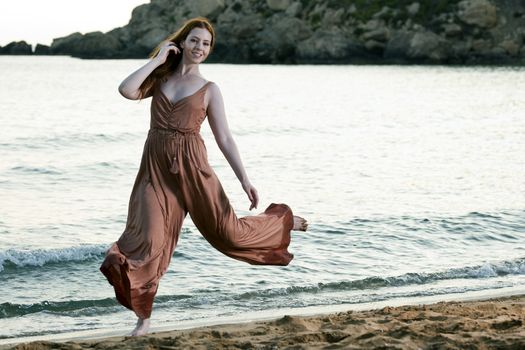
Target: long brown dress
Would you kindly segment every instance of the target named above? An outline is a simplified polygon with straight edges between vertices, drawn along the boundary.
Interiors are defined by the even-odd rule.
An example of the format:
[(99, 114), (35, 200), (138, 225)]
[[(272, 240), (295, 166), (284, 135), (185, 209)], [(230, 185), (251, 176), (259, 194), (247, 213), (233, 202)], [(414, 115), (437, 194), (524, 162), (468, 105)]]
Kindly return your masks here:
[(237, 218), (216, 175), (208, 163), (205, 144), (199, 133), (201, 125), (207, 114), (204, 99), (207, 88), (213, 82), (208, 82), (194, 93), (173, 104), (162, 91), (159, 83), (155, 84), (152, 94), (150, 129), (145, 143), (139, 170), (130, 196), (126, 226), (120, 238), (109, 248), (100, 269), (114, 288), (117, 300), (124, 306), (132, 310), (141, 318), (150, 318), (153, 300), (158, 288), (159, 280), (166, 272), (178, 240), (184, 218), (188, 212), (198, 230), (213, 247), (228, 256), (251, 264), (272, 265), (288, 265), (294, 256), (287, 251), (290, 241), (290, 232), (293, 226), (292, 210), (286, 204), (272, 204), (260, 215)]

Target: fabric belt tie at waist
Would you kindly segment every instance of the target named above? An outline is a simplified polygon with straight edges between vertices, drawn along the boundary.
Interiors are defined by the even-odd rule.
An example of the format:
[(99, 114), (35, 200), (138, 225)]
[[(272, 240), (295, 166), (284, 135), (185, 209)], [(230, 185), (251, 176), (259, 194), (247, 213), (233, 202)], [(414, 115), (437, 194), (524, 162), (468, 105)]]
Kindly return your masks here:
[[(191, 161), (196, 168), (206, 177), (211, 177), (211, 170), (206, 162), (202, 163), (190, 156), (185, 150), (181, 150), (181, 154)], [(189, 135), (194, 136), (200, 133), (193, 131), (187, 132), (183, 132), (179, 130), (175, 129), (171, 129), (161, 128), (153, 127), (155, 128), (150, 128), (149, 132), (159, 132), (164, 134), (168, 134), (173, 136), (178, 135), (184, 136), (185, 135)], [(180, 174), (180, 158), (176, 156), (171, 158), (171, 162), (169, 170), (173, 174)]]
[(186, 135), (194, 135), (198, 134), (198, 132), (192, 131), (183, 131), (176, 129), (161, 128), (153, 127), (154, 128), (150, 128), (149, 132), (158, 132), (166, 134), (171, 134), (171, 135), (175, 134)]

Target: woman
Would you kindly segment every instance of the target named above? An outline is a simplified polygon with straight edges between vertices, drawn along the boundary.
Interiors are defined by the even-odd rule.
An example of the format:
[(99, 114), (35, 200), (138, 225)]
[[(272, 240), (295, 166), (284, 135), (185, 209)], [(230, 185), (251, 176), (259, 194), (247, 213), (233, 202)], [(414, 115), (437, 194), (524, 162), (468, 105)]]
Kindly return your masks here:
[(211, 25), (205, 18), (199, 17), (187, 21), (180, 30), (171, 35), (151, 53), (149, 62), (126, 78), (118, 88), (123, 97), (134, 100), (152, 96), (150, 129), (146, 140), (139, 170), (130, 197), (126, 227), (119, 240), (111, 246), (100, 269), (114, 287), (117, 299), (122, 305), (134, 311), (139, 320), (131, 335), (142, 335), (148, 332), (153, 301), (161, 277), (166, 272), (177, 242), (183, 220), (188, 212), (198, 229), (209, 243), (227, 256), (252, 264), (287, 265), (294, 256), (287, 251), (290, 240), (290, 230), (307, 230), (306, 220), (292, 215), (291, 209), (284, 204), (272, 204), (260, 215), (237, 218), (215, 174), (208, 164), (205, 145), (199, 133), (200, 127), (206, 116), (219, 147), (234, 171), (250, 201), (250, 210), (258, 207), (259, 195), (248, 178), (226, 120), (222, 96), (217, 85), (205, 79), (199, 72), (199, 64), (205, 60), (214, 46), (215, 34)]

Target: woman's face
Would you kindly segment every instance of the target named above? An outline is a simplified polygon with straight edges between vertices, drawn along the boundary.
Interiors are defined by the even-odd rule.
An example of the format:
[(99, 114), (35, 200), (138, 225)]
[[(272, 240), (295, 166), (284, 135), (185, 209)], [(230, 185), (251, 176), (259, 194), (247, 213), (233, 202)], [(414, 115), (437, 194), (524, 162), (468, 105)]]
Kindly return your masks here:
[(188, 62), (195, 63), (200, 63), (204, 61), (207, 57), (210, 51), (210, 48), (212, 37), (211, 33), (207, 29), (201, 28), (196, 27), (191, 30), (185, 40), (181, 42), (181, 46), (183, 50), (183, 56)]

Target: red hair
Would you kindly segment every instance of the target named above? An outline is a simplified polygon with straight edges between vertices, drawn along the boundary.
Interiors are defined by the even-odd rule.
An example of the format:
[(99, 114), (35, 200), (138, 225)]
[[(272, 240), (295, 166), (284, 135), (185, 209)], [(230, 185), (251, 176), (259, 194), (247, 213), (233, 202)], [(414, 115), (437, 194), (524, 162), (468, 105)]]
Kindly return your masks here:
[[(211, 35), (210, 54), (215, 44), (215, 32), (210, 22), (205, 17), (197, 17), (186, 21), (179, 30), (171, 34), (154, 48), (148, 56), (150, 59), (156, 57), (165, 43), (165, 41), (169, 41), (174, 42), (179, 49), (181, 49), (181, 42), (185, 41), (188, 35), (193, 28), (200, 28), (208, 30)], [(141, 99), (148, 94), (158, 80), (161, 80), (175, 70), (180, 62), (182, 57), (180, 54), (176, 55), (170, 53), (167, 58), (165, 63), (156, 68), (144, 81), (141, 85), (139, 89), (140, 94), (139, 98)]]

